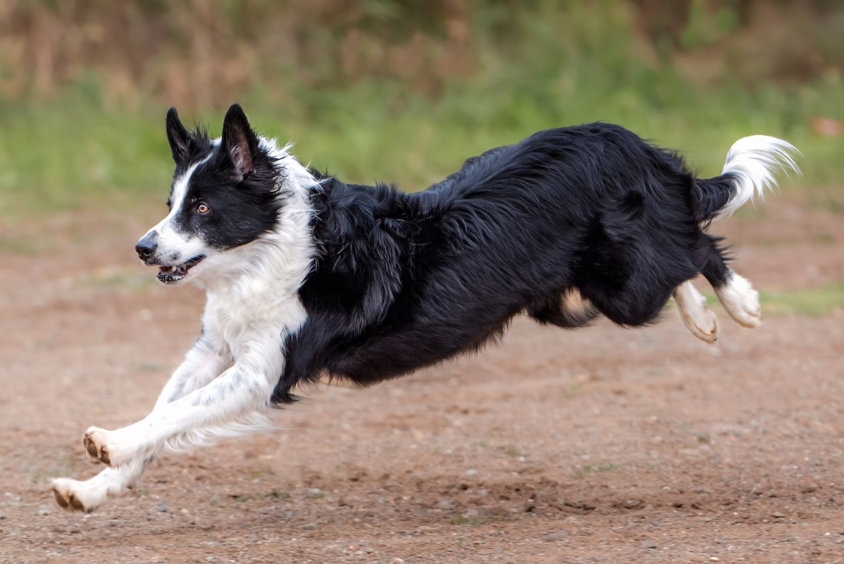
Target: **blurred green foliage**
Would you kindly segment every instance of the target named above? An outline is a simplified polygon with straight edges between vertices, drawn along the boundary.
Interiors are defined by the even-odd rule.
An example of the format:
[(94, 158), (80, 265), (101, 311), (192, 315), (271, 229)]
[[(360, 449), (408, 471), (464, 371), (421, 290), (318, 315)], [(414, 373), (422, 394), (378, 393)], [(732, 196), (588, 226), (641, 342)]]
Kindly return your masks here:
[[(416, 1), (382, 0), (272, 2), (268, 0), (116, 3), (99, 0), (57, 2), (0, 0), (0, 215), (16, 215), (91, 205), (94, 200), (117, 206), (133, 201), (165, 201), (172, 169), (163, 124), (166, 106), (177, 103), (184, 120), (207, 121), (216, 134), (228, 103), (241, 102), (259, 133), (296, 141), (299, 158), (350, 181), (393, 180), (406, 190), (419, 190), (458, 168), (462, 161), (493, 146), (515, 142), (540, 129), (599, 120), (618, 123), (665, 146), (682, 150), (706, 177), (718, 174), (729, 146), (741, 136), (760, 133), (784, 137), (803, 151), (804, 186), (841, 183), (844, 146), (840, 137), (819, 135), (812, 123), (816, 117), (844, 120), (844, 81), (834, 55), (843, 44), (844, 12), (831, 4), (815, 23), (763, 11), (768, 20), (759, 25), (747, 1), (677, 1), (685, 10), (651, 30), (660, 8), (645, 0), (595, 0), (503, 2), (458, 0)], [(777, 29), (788, 24), (820, 26), (804, 65), (798, 49), (758, 35), (760, 29)], [(822, 0), (804, 4), (826, 6)]]
[(786, 292), (762, 292), (759, 297), (765, 308), (765, 312), (776, 314), (781, 313), (821, 317), (836, 311), (844, 311), (844, 284), (837, 283), (815, 289)]

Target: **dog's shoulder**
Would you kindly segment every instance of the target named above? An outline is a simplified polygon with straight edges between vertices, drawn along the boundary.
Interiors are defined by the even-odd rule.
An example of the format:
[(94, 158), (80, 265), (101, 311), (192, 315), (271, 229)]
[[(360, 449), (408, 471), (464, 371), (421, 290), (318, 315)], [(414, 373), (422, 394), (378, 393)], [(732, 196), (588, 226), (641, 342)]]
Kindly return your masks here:
[(312, 225), (316, 250), (315, 265), (300, 292), (307, 307), (344, 313), (350, 329), (357, 331), (383, 320), (396, 296), (401, 290), (403, 273), (408, 262), (415, 226), (414, 206), (407, 195), (400, 192), (393, 186), (381, 184), (372, 186), (347, 184), (333, 177), (325, 177), (320, 180), (320, 189), (311, 196), (314, 213)]

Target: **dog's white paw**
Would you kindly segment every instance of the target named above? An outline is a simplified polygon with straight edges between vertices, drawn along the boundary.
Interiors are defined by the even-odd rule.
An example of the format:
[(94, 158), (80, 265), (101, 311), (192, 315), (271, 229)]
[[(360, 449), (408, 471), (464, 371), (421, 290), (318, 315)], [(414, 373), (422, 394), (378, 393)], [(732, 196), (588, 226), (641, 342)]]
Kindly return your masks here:
[(697, 315), (693, 317), (683, 316), (684, 323), (692, 334), (701, 340), (709, 344), (714, 344), (718, 338), (718, 324), (716, 314), (706, 307)]
[(690, 281), (686, 281), (675, 289), (674, 295), (682, 320), (689, 331), (696, 337), (709, 344), (715, 343), (718, 337), (718, 324), (716, 315), (707, 307), (705, 297), (696, 290)]
[(715, 289), (716, 294), (725, 309), (733, 319), (744, 327), (753, 328), (761, 326), (761, 308), (758, 292), (754, 290), (750, 282), (746, 279), (730, 271), (730, 276), (725, 284)]
[(84, 434), (82, 440), (83, 445), (90, 459), (95, 462), (101, 462), (111, 467), (119, 467), (131, 461), (136, 453), (136, 449), (131, 440), (133, 434), (129, 431), (132, 427), (114, 431), (110, 431), (91, 426)]
[(97, 490), (86, 486), (86, 482), (81, 482), (76, 480), (65, 478), (60, 478), (53, 480), (51, 490), (58, 505), (62, 508), (68, 511), (78, 511), (88, 513), (92, 511), (104, 501), (107, 495), (98, 495)]
[(67, 478), (60, 478), (53, 480), (51, 487), (55, 500), (60, 507), (69, 511), (77, 511), (89, 513), (105, 503), (108, 498), (120, 496), (136, 484), (143, 472), (144, 464), (140, 463), (121, 468), (106, 468), (97, 475), (85, 481), (80, 481)]
[(107, 465), (112, 465), (112, 460), (111, 455), (113, 448), (109, 443), (109, 438), (110, 432), (100, 428), (91, 426), (84, 434), (82, 440), (83, 445), (90, 459), (95, 462), (101, 462)]

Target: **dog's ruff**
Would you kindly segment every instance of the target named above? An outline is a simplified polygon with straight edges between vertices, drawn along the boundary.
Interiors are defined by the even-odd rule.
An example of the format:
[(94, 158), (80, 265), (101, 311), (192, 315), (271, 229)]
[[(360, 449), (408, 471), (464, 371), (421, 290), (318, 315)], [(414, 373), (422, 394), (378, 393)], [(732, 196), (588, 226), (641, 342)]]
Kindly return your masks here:
[(160, 455), (271, 427), (268, 416), (273, 409), (295, 400), (291, 390), (326, 375), (364, 385), (395, 377), (477, 348), (502, 334), (509, 320), (521, 311), (544, 324), (577, 329), (601, 314), (624, 327), (653, 323), (673, 293), (688, 329), (708, 343), (717, 338), (717, 322), (689, 281), (702, 272), (731, 316), (746, 327), (759, 324), (758, 296), (747, 281), (727, 269), (718, 239), (702, 231), (715, 216), (726, 214), (772, 183), (774, 168), (794, 167), (787, 142), (754, 136), (740, 141), (731, 149), (723, 175), (712, 179), (695, 179), (679, 155), (654, 147), (621, 127), (601, 123), (540, 132), (521, 142), (467, 160), (459, 171), (423, 192), (407, 195), (390, 186), (350, 185), (302, 166), (289, 149), (255, 135), (239, 105), (226, 114), (221, 139), (211, 140), (201, 131), (187, 131), (173, 109), (167, 115), (167, 134), (176, 167), (167, 216), (141, 239), (136, 249), (144, 263), (159, 266), (159, 280), (170, 285), (189, 280), (208, 293), (201, 335), (162, 391), (153, 411), (141, 421), (113, 432), (92, 426), (82, 440), (89, 457), (110, 466), (89, 481), (57, 479), (52, 487), (58, 504), (70, 510), (90, 511), (135, 485), (150, 462)]

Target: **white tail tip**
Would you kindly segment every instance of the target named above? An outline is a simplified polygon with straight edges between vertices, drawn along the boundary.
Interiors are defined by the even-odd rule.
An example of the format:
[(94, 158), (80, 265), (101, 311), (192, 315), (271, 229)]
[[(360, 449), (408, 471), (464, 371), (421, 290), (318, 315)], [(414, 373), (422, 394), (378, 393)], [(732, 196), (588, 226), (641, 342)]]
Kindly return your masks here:
[(739, 139), (729, 150), (722, 174), (734, 176), (736, 183), (736, 193), (716, 217), (729, 216), (755, 196), (763, 198), (765, 190), (776, 186), (775, 172), (780, 169), (788, 174), (789, 169), (799, 175), (800, 171), (792, 156), (800, 152), (788, 142), (769, 136), (755, 135)]

